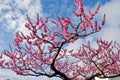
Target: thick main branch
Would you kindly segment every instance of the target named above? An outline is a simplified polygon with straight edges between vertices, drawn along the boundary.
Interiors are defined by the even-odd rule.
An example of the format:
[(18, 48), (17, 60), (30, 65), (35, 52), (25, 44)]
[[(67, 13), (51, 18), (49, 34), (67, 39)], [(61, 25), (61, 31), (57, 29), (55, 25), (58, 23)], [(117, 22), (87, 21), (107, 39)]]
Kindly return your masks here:
[(51, 69), (64, 80), (72, 80), (69, 78), (63, 73), (56, 69), (54, 65), (57, 58), (62, 48), (65, 43), (64, 41), (59, 48), (56, 54), (54, 59), (53, 60), (52, 64), (51, 65)]

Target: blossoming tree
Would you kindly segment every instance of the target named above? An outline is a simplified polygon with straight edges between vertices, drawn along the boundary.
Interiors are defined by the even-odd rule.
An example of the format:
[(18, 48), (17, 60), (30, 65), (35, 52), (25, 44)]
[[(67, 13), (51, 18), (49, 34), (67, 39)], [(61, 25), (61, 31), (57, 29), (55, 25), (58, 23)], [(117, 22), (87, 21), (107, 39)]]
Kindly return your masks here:
[[(14, 41), (15, 48), (13, 51), (11, 47), (10, 46), (10, 50), (6, 50), (1, 54), (0, 55), (0, 67), (10, 69), (17, 73), (17, 74), (25, 76), (29, 75), (34, 76), (46, 76), (50, 78), (53, 77), (58, 77), (62, 79), (63, 80), (92, 80), (96, 77), (105, 78), (112, 78), (120, 76), (120, 45), (115, 42), (112, 42), (104, 41), (101, 39), (96, 40), (96, 42), (98, 46), (97, 48), (92, 48), (89, 40), (86, 46), (84, 43), (79, 49), (74, 50), (74, 49), (69, 50), (65, 47), (69, 45), (67, 44), (73, 43), (77, 40), (81, 38), (84, 39), (88, 36), (95, 33), (99, 32), (104, 24), (105, 24), (105, 15), (104, 15), (100, 25), (95, 19), (94, 21), (94, 16), (98, 13), (100, 6), (99, 4), (98, 6), (94, 12), (88, 11), (88, 13), (87, 14), (84, 10), (83, 1), (81, 0), (74, 0), (74, 3), (78, 9), (77, 11), (73, 12), (74, 16), (79, 20), (77, 24), (73, 23), (73, 22), (69, 17), (65, 18), (63, 18), (57, 17), (57, 20), (49, 20), (51, 19), (47, 18), (44, 20), (37, 15), (36, 21), (34, 24), (31, 20), (27, 15), (28, 22), (24, 25), (29, 31), (29, 35), (26, 35), (19, 31), (16, 33)], [(7, 61), (3, 60), (3, 56), (9, 57), (9, 61)], [(51, 30), (48, 24), (50, 22), (54, 25)]]

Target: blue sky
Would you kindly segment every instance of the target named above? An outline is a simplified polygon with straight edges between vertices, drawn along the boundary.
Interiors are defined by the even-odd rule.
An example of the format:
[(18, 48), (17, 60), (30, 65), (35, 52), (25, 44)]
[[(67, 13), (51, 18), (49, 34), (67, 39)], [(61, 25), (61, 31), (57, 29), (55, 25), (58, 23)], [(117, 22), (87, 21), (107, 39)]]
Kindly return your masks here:
[[(28, 34), (27, 31), (28, 33), (27, 29), (24, 28), (24, 25), (26, 21), (26, 14), (28, 14), (32, 19), (36, 18), (36, 14), (39, 13), (41, 17), (45, 18), (45, 17), (49, 16), (51, 19), (55, 19), (57, 15), (58, 16), (64, 17), (68, 16), (72, 16), (72, 13), (76, 8), (73, 3), (73, 0), (0, 0), (0, 51), (1, 53), (4, 49), (8, 49), (9, 48), (9, 44), (13, 45), (13, 41), (15, 32), (17, 31), (21, 31), (25, 34)], [(105, 27), (102, 31), (93, 36), (89, 36), (86, 40), (86, 41), (90, 39), (93, 44), (95, 47), (94, 38), (100, 38), (100, 37), (106, 40), (116, 40), (119, 44), (120, 42), (120, 38), (118, 37), (120, 33), (120, 11), (119, 9), (120, 5), (120, 0), (83, 0), (85, 5), (86, 9), (94, 9), (95, 5), (99, 3), (101, 4), (101, 8), (98, 15), (97, 14), (96, 19), (100, 20), (100, 19), (105, 12), (107, 16), (107, 19)], [(76, 44), (72, 44), (69, 45), (73, 45), (77, 47), (79, 46), (75, 45), (78, 44), (79, 44), (83, 42), (84, 41), (80, 40), (76, 42)], [(1, 74), (4, 75), (5, 73), (5, 71), (0, 71), (0, 76)], [(16, 76), (9, 76), (12, 77), (18, 77)], [(27, 78), (25, 79), (21, 79), (23, 80), (27, 80)], [(73, 48), (71, 47), (67, 46), (69, 47), (67, 48)], [(1, 79), (1, 75), (0, 77)], [(6, 77), (8, 77), (7, 75)], [(20, 78), (19, 76), (18, 78)]]

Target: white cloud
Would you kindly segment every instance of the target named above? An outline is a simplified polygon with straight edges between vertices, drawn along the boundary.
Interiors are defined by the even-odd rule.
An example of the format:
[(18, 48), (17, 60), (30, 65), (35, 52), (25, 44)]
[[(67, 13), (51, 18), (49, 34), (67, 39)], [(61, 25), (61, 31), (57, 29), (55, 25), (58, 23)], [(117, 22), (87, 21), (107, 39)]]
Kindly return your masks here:
[(27, 30), (23, 30), (26, 28), (23, 28), (25, 23), (26, 23), (26, 15), (27, 13), (30, 17), (31, 18), (35, 18), (37, 13), (41, 14), (39, 15), (42, 16), (42, 8), (41, 1), (39, 0), (2, 0), (4, 1), (0, 1), (0, 18), (1, 16), (0, 21), (2, 27), (6, 29), (5, 30), (13, 31), (17, 31), (19, 30), (25, 33), (29, 32)]
[(83, 42), (83, 40), (81, 39), (76, 40), (73, 44), (72, 42), (68, 44), (66, 48), (68, 51), (74, 49), (72, 50), (76, 50), (79, 49)]
[(119, 27), (120, 25), (120, 17), (119, 19), (120, 15), (120, 10), (119, 9), (120, 5), (118, 4), (120, 4), (120, 0), (111, 0), (111, 1), (104, 5), (102, 7), (100, 12), (103, 13), (105, 13), (107, 16), (106, 20), (107, 18), (107, 22), (105, 22), (109, 25), (107, 26), (114, 27)]
[(14, 72), (10, 70), (6, 69), (0, 69), (0, 80), (8, 80), (6, 79), (15, 80), (41, 80), (39, 79), (44, 80), (62, 80), (58, 78), (50, 78), (43, 76), (38, 77), (32, 76), (24, 76), (18, 75)]
[(110, 80), (106, 78), (107, 79), (101, 79), (97, 77), (95, 77), (95, 80)]
[[(5, 36), (9, 34), (13, 37), (9, 37), (12, 38), (13, 38), (14, 35), (10, 33), (15, 33), (17, 31), (21, 31), (25, 34), (27, 34), (29, 32), (24, 26), (27, 21), (26, 16), (27, 13), (30, 17), (30, 18), (34, 19), (32, 18), (36, 18), (36, 14), (39, 13), (41, 17), (42, 15), (42, 7), (41, 0), (0, 0), (0, 29), (1, 27), (0, 32), (0, 48), (1, 50), (4, 45), (5, 48), (6, 43), (5, 45), (5, 41), (7, 41)], [(4, 36), (1, 36), (1, 34), (4, 34)], [(9, 42), (10, 39), (7, 38)], [(1, 46), (2, 44), (3, 46)]]
[(119, 37), (120, 32), (120, 28), (108, 27), (110, 28), (106, 28), (102, 31), (100, 32), (102, 33), (98, 35), (101, 37), (103, 37), (101, 38), (105, 40), (112, 41), (110, 40), (117, 41), (119, 44), (120, 42), (120, 35)]
[(119, 44), (120, 42), (120, 37), (119, 39), (120, 29), (120, 10), (119, 9), (120, 5), (118, 4), (120, 4), (120, 0), (112, 0), (110, 1), (101, 7), (100, 12), (99, 16), (100, 14), (102, 16), (105, 12), (106, 16), (106, 24), (102, 30), (98, 35), (98, 37), (100, 37), (106, 40), (110, 41), (111, 40), (116, 40)]
[(36, 77), (28, 76), (24, 76), (16, 75), (16, 73), (12, 72), (14, 71), (4, 69), (0, 69), (0, 80), (8, 80), (6, 79), (15, 80), (35, 80), (39, 78)]

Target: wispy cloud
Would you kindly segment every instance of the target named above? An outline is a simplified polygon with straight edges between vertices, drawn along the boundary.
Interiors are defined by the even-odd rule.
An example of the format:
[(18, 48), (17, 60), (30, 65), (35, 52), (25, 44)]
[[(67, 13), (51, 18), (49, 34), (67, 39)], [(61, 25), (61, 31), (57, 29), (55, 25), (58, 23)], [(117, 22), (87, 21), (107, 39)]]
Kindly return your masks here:
[(32, 76), (24, 76), (18, 75), (14, 72), (10, 70), (6, 69), (0, 69), (0, 80), (8, 80), (6, 79), (15, 80), (62, 80), (58, 78), (50, 78), (43, 76), (38, 77)]
[(107, 79), (101, 79), (97, 77), (95, 77), (95, 80), (110, 80), (106, 78)]
[(26, 14), (28, 14), (31, 18), (35, 17), (37, 13), (41, 14), (39, 15), (42, 16), (42, 8), (41, 1), (39, 0), (1, 0), (0, 3), (0, 21), (1, 27), (5, 28), (5, 30), (13, 31), (20, 30), (24, 32), (27, 32), (25, 31), (24, 31), (23, 27), (26, 21)]
[(14, 71), (4, 69), (0, 69), (0, 80), (8, 80), (6, 79), (15, 80), (37, 80), (38, 78), (37, 77), (25, 76), (16, 75), (16, 73), (12, 72)]
[[(37, 13), (41, 14), (39, 15), (42, 16), (42, 7), (41, 0), (0, 0), (0, 40), (0, 45), (4, 45), (0, 48), (2, 51), (4, 49), (1, 49), (3, 46), (5, 49), (5, 45), (9, 45), (8, 44), (14, 42), (12, 41), (13, 39), (13, 35), (14, 37), (13, 33), (15, 33), (17, 31), (21, 31), (25, 34), (29, 33), (28, 32), (28, 31), (24, 26), (27, 21), (26, 16), (27, 13), (30, 17), (30, 18), (34, 19), (35, 18)], [(2, 34), (4, 34), (4, 36), (1, 35)], [(3, 44), (4, 43), (5, 43), (7, 44)]]
[(120, 37), (119, 39), (120, 29), (120, 9), (119, 11), (120, 4), (120, 0), (111, 0), (111, 1), (107, 3), (101, 7), (100, 14), (98, 15), (102, 15), (104, 12), (106, 15), (106, 24), (102, 31), (98, 34), (98, 37), (100, 37), (106, 40), (110, 41), (111, 40), (116, 40), (119, 44), (120, 42)]

